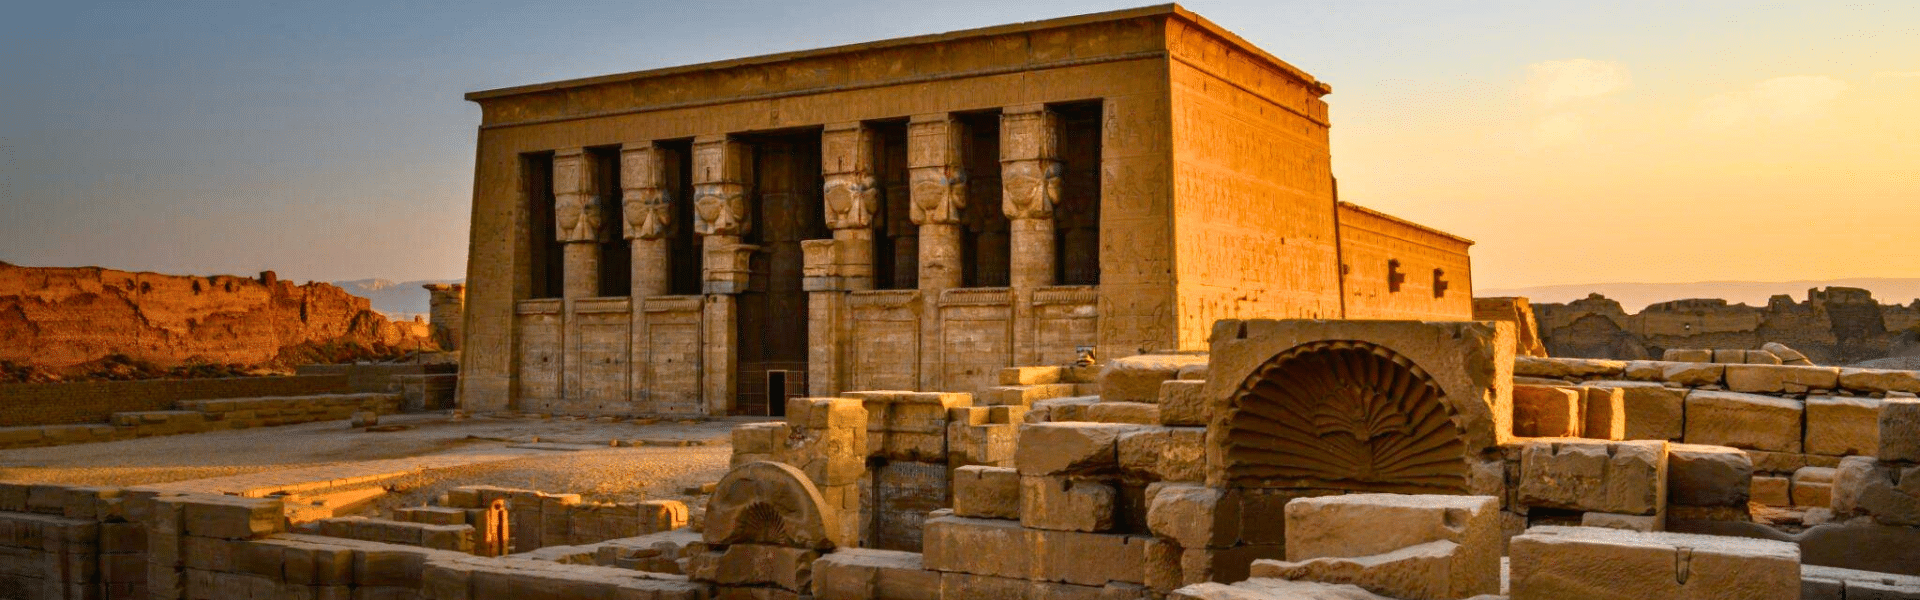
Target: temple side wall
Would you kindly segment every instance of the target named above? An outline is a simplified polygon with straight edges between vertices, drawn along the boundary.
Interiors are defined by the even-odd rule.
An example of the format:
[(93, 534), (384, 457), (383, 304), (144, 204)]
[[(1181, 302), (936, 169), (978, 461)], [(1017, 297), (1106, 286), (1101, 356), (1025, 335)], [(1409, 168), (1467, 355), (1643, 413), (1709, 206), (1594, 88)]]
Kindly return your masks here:
[(1472, 318), (1471, 272), (1468, 251), (1470, 242), (1412, 225), (1367, 209), (1342, 202), (1339, 209), (1341, 262), (1345, 269), (1344, 285), (1346, 318), (1357, 319), (1467, 320)]

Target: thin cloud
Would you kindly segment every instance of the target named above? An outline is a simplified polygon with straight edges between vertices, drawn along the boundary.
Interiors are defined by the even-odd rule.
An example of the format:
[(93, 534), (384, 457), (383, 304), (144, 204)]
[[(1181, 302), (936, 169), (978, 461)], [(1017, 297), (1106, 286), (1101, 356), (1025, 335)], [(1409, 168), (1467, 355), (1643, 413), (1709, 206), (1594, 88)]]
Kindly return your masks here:
[(1920, 71), (1884, 71), (1875, 73), (1874, 78), (1920, 78)]
[(1827, 76), (1788, 76), (1765, 80), (1746, 90), (1716, 95), (1702, 100), (1692, 119), (1695, 126), (1707, 129), (1724, 129), (1761, 121), (1774, 123), (1804, 121), (1826, 114), (1828, 107), (1850, 87), (1846, 82)]
[(1576, 100), (1598, 97), (1625, 89), (1632, 83), (1628, 68), (1622, 62), (1579, 59), (1539, 62), (1527, 66), (1529, 74), (1525, 87), (1530, 95), (1550, 106)]

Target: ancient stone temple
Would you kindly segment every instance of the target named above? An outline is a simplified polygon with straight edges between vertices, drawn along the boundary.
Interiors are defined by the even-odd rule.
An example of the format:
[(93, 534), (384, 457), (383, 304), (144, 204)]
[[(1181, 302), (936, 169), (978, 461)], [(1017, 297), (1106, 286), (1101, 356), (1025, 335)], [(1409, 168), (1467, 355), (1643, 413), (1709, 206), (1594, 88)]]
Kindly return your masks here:
[(575, 414), (779, 414), (788, 398), (875, 389), (973, 391), (992, 385), (1001, 368), (1206, 348), (1213, 322), (1233, 318), (1466, 320), (1471, 314), (1470, 241), (1337, 200), (1331, 164), (1325, 84), (1189, 11), (1171, 5), (479, 92), (466, 96), (481, 106), (461, 380), (462, 406)]

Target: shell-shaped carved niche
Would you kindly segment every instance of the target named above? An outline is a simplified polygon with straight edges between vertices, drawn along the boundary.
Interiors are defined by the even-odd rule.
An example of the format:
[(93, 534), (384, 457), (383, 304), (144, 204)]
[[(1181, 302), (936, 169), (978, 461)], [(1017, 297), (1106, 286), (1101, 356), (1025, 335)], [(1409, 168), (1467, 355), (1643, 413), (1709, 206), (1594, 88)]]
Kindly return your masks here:
[(829, 550), (834, 544), (828, 534), (835, 516), (826, 510), (823, 497), (801, 471), (785, 464), (761, 461), (745, 464), (732, 470), (719, 482), (709, 502), (704, 535), (706, 543), (719, 545), (746, 543)]
[(1237, 390), (1231, 402), (1223, 457), (1227, 479), (1236, 486), (1337, 489), (1374, 492), (1423, 493), (1463, 493), (1468, 472), (1462, 432), (1438, 384), (1414, 363), (1385, 347), (1361, 341), (1323, 341), (1303, 344), (1280, 353), (1259, 367)]

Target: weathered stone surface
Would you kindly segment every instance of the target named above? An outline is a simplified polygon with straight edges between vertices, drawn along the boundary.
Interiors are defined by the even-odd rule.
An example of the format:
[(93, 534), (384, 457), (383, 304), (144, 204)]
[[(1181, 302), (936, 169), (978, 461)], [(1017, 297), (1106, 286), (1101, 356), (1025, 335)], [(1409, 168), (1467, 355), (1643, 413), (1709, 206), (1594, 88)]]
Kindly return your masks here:
[(720, 481), (708, 503), (705, 519), (704, 540), (710, 544), (735, 544), (752, 543), (803, 548), (828, 549), (845, 542), (829, 536), (839, 530), (836, 510), (830, 509), (818, 490), (802, 471), (786, 464), (770, 462), (754, 462), (734, 468)]
[(1750, 496), (1750, 481), (1753, 476), (1753, 466), (1747, 454), (1731, 447), (1688, 444), (1671, 444), (1669, 448), (1668, 481), (1668, 499), (1671, 504), (1698, 506), (1728, 506), (1745, 508)]
[(1704, 363), (1678, 363), (1665, 365), (1663, 375), (1663, 379), (1668, 382), (1691, 387), (1717, 386), (1724, 383), (1725, 365)]
[(933, 516), (923, 522), (923, 562), (928, 569), (1000, 577), (1032, 579), (1036, 572), (1036, 558), (1026, 530), (1016, 521), (993, 519), (973, 519), (950, 516)]
[(1012, 367), (1001, 369), (998, 381), (999, 385), (1006, 386), (1033, 385), (1063, 383), (1065, 375), (1065, 369), (1057, 366), (1047, 366), (1045, 367)]
[(1637, 531), (1658, 531), (1664, 529), (1664, 515), (1625, 515), (1612, 513), (1592, 512), (1586, 512), (1581, 515), (1581, 527), (1599, 527)]
[(1255, 563), (1253, 576), (1300, 577), (1332, 583), (1353, 583), (1371, 591), (1406, 598), (1457, 598), (1499, 592), (1500, 552), (1499, 500), (1483, 496), (1358, 494), (1294, 500), (1287, 505), (1287, 563)]
[(1700, 600), (1745, 599), (1794, 600), (1800, 597), (1799, 549), (1789, 543), (1754, 539), (1579, 527), (1536, 527), (1510, 541), (1512, 600), (1617, 599), (1659, 598)]
[(1051, 423), (1031, 423), (1022, 425), (1016, 453), (1016, 466), (1022, 475), (1055, 475), (1088, 474), (1110, 471), (1118, 467), (1118, 439), (1124, 434), (1143, 429), (1140, 425), (1077, 422), (1055, 422)]
[(1604, 440), (1625, 440), (1625, 419), (1624, 394), (1619, 388), (1599, 386), (1584, 386), (1580, 388), (1581, 394), (1581, 410), (1583, 422), (1580, 437)]
[(1858, 515), (1871, 516), (1875, 522), (1887, 525), (1906, 526), (1920, 526), (1920, 466), (1909, 463), (1889, 463), (1869, 457), (1846, 457), (1841, 463), (1833, 477), (1831, 506), (1837, 516), (1843, 518)]
[(1159, 405), (1152, 403), (1128, 402), (1101, 402), (1087, 407), (1086, 412), (1087, 419), (1092, 422), (1155, 425), (1160, 424)]
[(723, 585), (751, 586), (770, 585), (793, 592), (807, 592), (813, 588), (813, 564), (821, 554), (813, 549), (738, 543), (727, 546), (723, 551), (710, 551), (692, 556), (692, 561), (713, 563), (709, 565), (689, 565), (688, 570), (710, 576), (703, 579)]
[(1920, 371), (1910, 371), (1856, 368), (1841, 368), (1839, 375), (1839, 383), (1842, 388), (1858, 392), (1879, 393), (1894, 391), (1912, 393), (1920, 393)]
[(1814, 467), (1804, 467), (1794, 472), (1791, 478), (1792, 487), (1791, 492), (1792, 505), (1807, 507), (1827, 507), (1831, 505), (1831, 487), (1837, 470), (1832, 468)]
[(1237, 496), (1221, 489), (1191, 484), (1156, 484), (1148, 493), (1147, 524), (1154, 535), (1171, 540), (1183, 548), (1225, 548), (1235, 544), (1240, 532), (1242, 511)]
[(1608, 442), (1573, 439), (1529, 440), (1521, 451), (1520, 501), (1529, 506), (1636, 515), (1655, 515), (1665, 503), (1668, 457), (1665, 441)]
[(233, 540), (251, 539), (285, 531), (286, 521), (283, 515), (283, 502), (276, 498), (250, 498), (223, 496), (194, 496), (184, 504), (184, 533), (193, 536)]
[(1113, 528), (1116, 503), (1118, 495), (1114, 487), (1097, 481), (1056, 476), (1022, 476), (1020, 480), (1020, 505), (1019, 516), (1022, 526), (1035, 529), (1094, 532), (1108, 531)]
[(1217, 583), (1199, 583), (1179, 588), (1167, 596), (1172, 600), (1393, 600), (1352, 585), (1296, 581), (1262, 578), (1236, 582), (1231, 584)]
[(1878, 449), (1876, 456), (1882, 460), (1889, 461), (1920, 462), (1920, 400), (1908, 398), (1890, 398), (1882, 403), (1879, 418)]
[(1352, 557), (1325, 557), (1296, 562), (1257, 560), (1250, 567), (1253, 580), (1270, 579), (1353, 585), (1388, 597), (1415, 600), (1450, 600), (1499, 591), (1497, 580), (1491, 582), (1491, 589), (1455, 589), (1457, 582), (1452, 571), (1466, 550), (1461, 545), (1446, 541), (1433, 541), (1381, 554)]
[(1839, 369), (1834, 367), (1820, 367), (1755, 364), (1727, 365), (1725, 375), (1728, 389), (1735, 392), (1764, 393), (1803, 393), (1813, 390), (1831, 390), (1838, 386)]
[(1696, 390), (1686, 397), (1685, 441), (1690, 444), (1722, 445), (1757, 450), (1796, 453), (1801, 451), (1801, 434), (1802, 404), (1797, 401), (1751, 394)]
[(924, 569), (921, 553), (857, 548), (844, 548), (820, 557), (812, 563), (812, 595), (817, 598), (843, 598), (851, 600), (941, 600), (941, 573)]
[(1102, 371), (1099, 378), (1101, 399), (1106, 402), (1139, 402), (1152, 403), (1158, 401), (1161, 382), (1177, 379), (1181, 369), (1192, 365), (1207, 364), (1208, 356), (1193, 354), (1156, 354), (1124, 357), (1111, 360)]
[(1663, 350), (1662, 361), (1685, 362), (1696, 362), (1703, 363), (1712, 361), (1712, 349), (1670, 349)]
[(1791, 482), (1789, 478), (1783, 476), (1757, 475), (1752, 480), (1750, 486), (1750, 496), (1752, 502), (1770, 506), (1791, 506)]
[(1014, 468), (1004, 467), (965, 466), (954, 470), (953, 489), (953, 510), (957, 516), (975, 518), (1020, 519), (1020, 476)]
[(1159, 415), (1161, 424), (1172, 426), (1204, 426), (1208, 424), (1210, 404), (1206, 395), (1207, 382), (1203, 380), (1176, 380), (1162, 383), (1159, 399)]
[(1581, 395), (1576, 388), (1515, 385), (1513, 389), (1513, 405), (1514, 409), (1513, 426), (1515, 435), (1525, 437), (1579, 437), (1584, 421), (1580, 414), (1580, 403)]
[(1590, 384), (1597, 387), (1612, 387), (1621, 391), (1624, 410), (1624, 430), (1622, 439), (1635, 440), (1681, 440), (1684, 435), (1684, 400), (1689, 390), (1682, 388), (1670, 388), (1656, 382), (1628, 381), (1595, 381)]
[(1568, 379), (1612, 378), (1623, 376), (1627, 365), (1625, 361), (1597, 359), (1515, 356), (1514, 375)]
[(1197, 427), (1149, 427), (1123, 434), (1118, 441), (1119, 464), (1123, 472), (1152, 481), (1178, 482), (1203, 480), (1205, 476), (1205, 429)]
[(1870, 398), (1820, 396), (1809, 396), (1805, 402), (1805, 434), (1803, 446), (1805, 453), (1837, 456), (1850, 455), (1873, 455), (1879, 448), (1879, 416), (1881, 400)]

